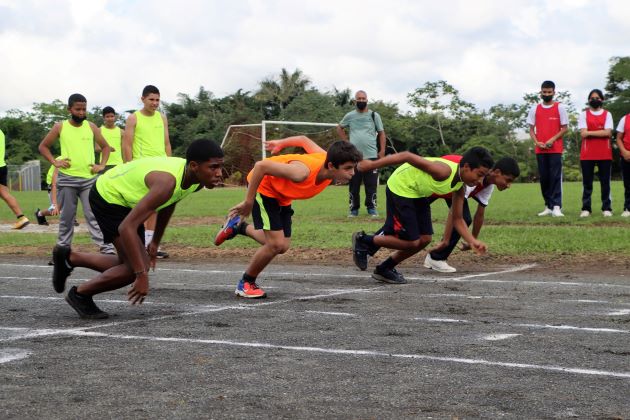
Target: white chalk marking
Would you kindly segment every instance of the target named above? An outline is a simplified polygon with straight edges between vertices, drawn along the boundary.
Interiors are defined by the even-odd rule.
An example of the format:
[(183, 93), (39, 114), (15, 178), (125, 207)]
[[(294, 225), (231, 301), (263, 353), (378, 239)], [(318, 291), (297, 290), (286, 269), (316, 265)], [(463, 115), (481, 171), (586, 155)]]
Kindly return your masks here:
[(513, 334), (506, 333), (502, 334), (491, 334), (483, 336), (482, 339), (489, 341), (498, 341), (507, 339), (522, 335), (523, 334)]
[(350, 313), (338, 312), (318, 311), (314, 311), (308, 310), (310, 311), (303, 311), (306, 313), (320, 314), (324, 315), (339, 316), (356, 317), (357, 315)]
[(6, 363), (12, 361), (24, 359), (28, 357), (32, 354), (30, 351), (19, 349), (2, 349), (0, 352), (0, 364)]
[(464, 320), (455, 319), (447, 318), (423, 318), (418, 317), (413, 319), (416, 320), (432, 322), (455, 323), (470, 323), (470, 321)]
[(620, 310), (614, 311), (607, 314), (607, 315), (612, 316), (619, 316), (630, 315), (630, 310), (628, 309), (622, 309)]
[(498, 325), (512, 327), (518, 327), (540, 329), (544, 329), (567, 330), (587, 332), (606, 333), (617, 333), (626, 334), (630, 333), (630, 330), (589, 327), (581, 327), (566, 325), (535, 324), (521, 323), (490, 322), (478, 322), (460, 319), (438, 318), (433, 318), (415, 317), (413, 320), (430, 322), (457, 323), (467, 323), (465, 324), (474, 323), (488, 325)]
[(196, 339), (165, 337), (144, 336), (112, 334), (91, 332), (87, 333), (78, 331), (71, 334), (80, 336), (84, 335), (94, 337), (101, 337), (128, 340), (140, 340), (157, 342), (190, 343), (230, 346), (251, 348), (278, 349), (292, 351), (342, 355), (380, 357), (392, 357), (440, 362), (501, 367), (519, 369), (536, 370), (583, 375), (589, 375), (626, 378), (630, 378), (630, 372), (620, 372), (574, 367), (568, 367), (553, 365), (542, 365), (521, 363), (499, 362), (481, 359), (476, 359), (453, 357), (443, 357), (419, 354), (392, 354), (378, 351), (312, 347), (279, 345), (270, 343), (252, 342), (242, 342), (222, 340)]

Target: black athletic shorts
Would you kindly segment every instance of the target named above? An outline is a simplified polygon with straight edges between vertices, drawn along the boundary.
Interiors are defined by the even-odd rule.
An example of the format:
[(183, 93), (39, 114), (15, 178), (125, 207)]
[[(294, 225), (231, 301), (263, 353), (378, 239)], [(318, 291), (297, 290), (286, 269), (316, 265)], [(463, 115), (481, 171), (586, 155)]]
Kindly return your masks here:
[(261, 229), (271, 231), (276, 231), (283, 230), (285, 239), (291, 237), (292, 216), (294, 212), (291, 205), (281, 207), (276, 199), (257, 193), (252, 212), (252, 217), (254, 226), (257, 230)]
[[(119, 235), (118, 228), (122, 222), (132, 209), (122, 206), (106, 202), (98, 192), (94, 183), (89, 194), (89, 200), (92, 211), (98, 223), (103, 236), (104, 243), (112, 243)], [(140, 224), (137, 231), (143, 245), (145, 238), (145, 232), (144, 225)]]
[(0, 168), (0, 185), (8, 186), (7, 185), (8, 172), (8, 168), (6, 165), (1, 167)]
[(414, 241), (420, 238), (421, 235), (433, 235), (431, 215), (430, 200), (427, 198), (408, 198), (399, 196), (392, 192), (386, 187), (386, 220), (382, 231), (387, 235), (393, 235), (403, 240)]

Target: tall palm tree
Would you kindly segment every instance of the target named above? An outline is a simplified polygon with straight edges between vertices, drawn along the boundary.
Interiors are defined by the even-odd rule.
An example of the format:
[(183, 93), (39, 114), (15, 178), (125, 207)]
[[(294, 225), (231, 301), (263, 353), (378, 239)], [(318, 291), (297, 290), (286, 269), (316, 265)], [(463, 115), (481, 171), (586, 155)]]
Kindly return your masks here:
[(302, 71), (296, 68), (291, 74), (284, 68), (282, 68), (279, 77), (270, 77), (263, 79), (260, 83), (260, 88), (254, 97), (264, 103), (267, 110), (268, 116), (277, 116), (284, 109), (298, 96), (305, 92), (307, 88), (311, 83), (310, 79), (304, 75)]

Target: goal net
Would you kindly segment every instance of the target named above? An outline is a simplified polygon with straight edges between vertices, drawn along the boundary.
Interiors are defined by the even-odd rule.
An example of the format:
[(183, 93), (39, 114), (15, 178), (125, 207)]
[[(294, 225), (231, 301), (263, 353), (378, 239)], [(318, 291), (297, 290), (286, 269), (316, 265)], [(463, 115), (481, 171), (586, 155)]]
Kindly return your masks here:
[[(263, 121), (259, 124), (250, 124), (230, 125), (227, 129), (221, 145), (224, 152), (224, 181), (226, 186), (236, 186), (245, 185), (247, 175), (257, 161), (267, 157), (267, 153), (264, 148), (264, 141), (302, 135), (306, 136), (326, 150), (338, 137), (336, 130), (337, 123), (296, 122), (292, 121)], [(288, 148), (283, 150), (280, 154), (295, 153), (302, 153), (302, 149)]]

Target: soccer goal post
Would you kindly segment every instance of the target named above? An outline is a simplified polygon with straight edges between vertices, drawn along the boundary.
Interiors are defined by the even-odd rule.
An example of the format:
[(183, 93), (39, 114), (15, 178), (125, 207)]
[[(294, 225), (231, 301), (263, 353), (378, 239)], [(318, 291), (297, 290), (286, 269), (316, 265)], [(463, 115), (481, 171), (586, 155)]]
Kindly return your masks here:
[[(228, 127), (220, 146), (224, 151), (224, 162), (226, 185), (244, 185), (246, 176), (256, 162), (267, 157), (267, 152), (264, 145), (266, 141), (294, 136), (303, 135), (309, 138), (325, 149), (338, 138), (336, 130), (337, 123), (331, 123), (296, 121), (286, 121), (264, 120), (260, 123), (252, 124), (235, 124)], [(295, 149), (289, 148), (281, 153), (296, 153)]]

